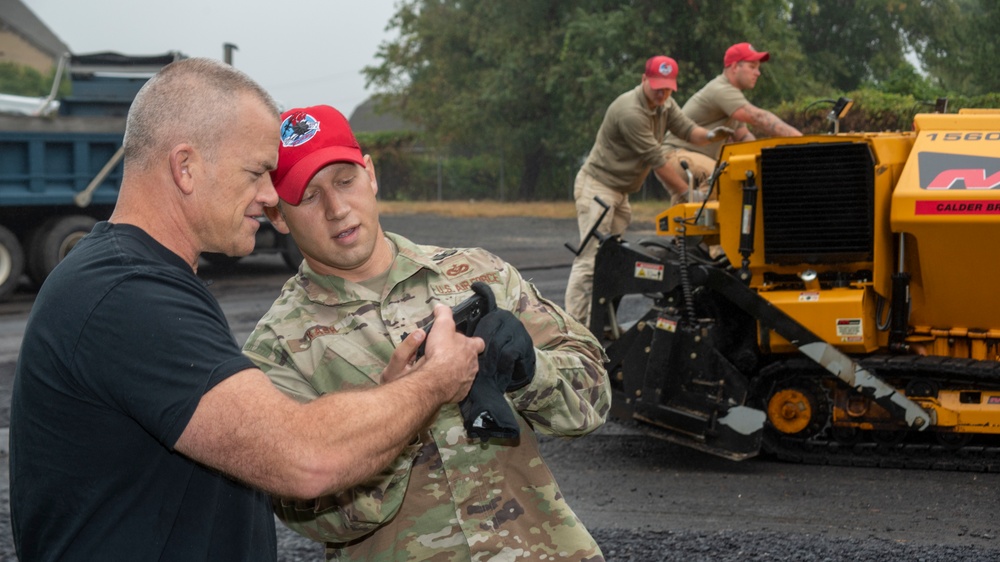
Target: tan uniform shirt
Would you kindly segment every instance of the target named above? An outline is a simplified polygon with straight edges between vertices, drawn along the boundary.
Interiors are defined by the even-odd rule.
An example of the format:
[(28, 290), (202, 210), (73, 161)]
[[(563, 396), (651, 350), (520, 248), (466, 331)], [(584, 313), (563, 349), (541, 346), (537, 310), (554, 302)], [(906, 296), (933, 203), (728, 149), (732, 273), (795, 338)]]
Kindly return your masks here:
[[(743, 123), (731, 117), (732, 113), (749, 103), (742, 91), (733, 86), (725, 76), (720, 74), (692, 96), (683, 106), (683, 113), (701, 127), (711, 130), (721, 125), (736, 130)], [(668, 148), (681, 148), (701, 153), (713, 159), (717, 159), (724, 141), (718, 141), (701, 146), (690, 143), (686, 139), (669, 133), (663, 143)]]
[(592, 149), (581, 170), (603, 185), (627, 194), (635, 193), (640, 189), (650, 170), (665, 165), (661, 144), (668, 129), (677, 137), (687, 139), (696, 125), (681, 110), (679, 105), (671, 98), (664, 106), (649, 110), (641, 85), (617, 97), (608, 108)]

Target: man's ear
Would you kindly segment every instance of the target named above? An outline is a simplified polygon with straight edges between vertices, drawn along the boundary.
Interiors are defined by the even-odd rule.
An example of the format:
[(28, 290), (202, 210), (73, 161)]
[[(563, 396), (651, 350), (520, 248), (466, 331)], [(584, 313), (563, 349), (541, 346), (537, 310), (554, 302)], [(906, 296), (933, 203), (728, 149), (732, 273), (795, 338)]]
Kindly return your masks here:
[(194, 177), (196, 158), (193, 146), (183, 143), (174, 147), (169, 154), (169, 164), (174, 183), (176, 184), (185, 195), (190, 195), (194, 190)]
[(374, 194), (377, 195), (378, 191), (378, 187), (373, 160), (369, 154), (364, 155), (365, 168), (369, 176), (370, 181), (372, 188)]
[(281, 212), (279, 206), (273, 207), (264, 207), (264, 212), (266, 216), (278, 232), (285, 234), (290, 234), (290, 230), (287, 225)]

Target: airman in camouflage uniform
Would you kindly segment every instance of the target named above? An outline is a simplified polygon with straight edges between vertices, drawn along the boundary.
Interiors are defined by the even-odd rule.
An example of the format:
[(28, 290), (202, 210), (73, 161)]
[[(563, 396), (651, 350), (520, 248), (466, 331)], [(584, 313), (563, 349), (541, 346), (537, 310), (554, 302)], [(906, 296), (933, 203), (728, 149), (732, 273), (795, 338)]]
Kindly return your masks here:
[[(371, 251), (384, 252), (389, 266), (382, 274), (352, 281), (337, 275), (317, 273), (316, 248), (303, 239), (306, 235), (288, 220), (307, 258), (248, 339), (244, 350), (282, 391), (304, 402), (329, 392), (344, 392), (377, 386), (397, 342), (430, 321), (437, 301), (452, 307), (473, 294), (471, 283), (485, 281), (496, 296), (497, 307), (511, 311), (526, 327), (535, 347), (536, 371), (530, 384), (504, 396), (519, 415), (520, 439), (479, 441), (468, 437), (457, 405), (444, 406), (430, 425), (415, 435), (412, 444), (378, 476), (335, 495), (304, 501), (274, 498), (275, 513), (294, 531), (326, 544), (329, 560), (482, 561), (549, 560), (604, 561), (601, 550), (565, 500), (540, 454), (536, 433), (570, 437), (585, 435), (603, 424), (611, 403), (603, 350), (589, 331), (544, 297), (510, 265), (483, 249), (450, 249), (416, 245), (405, 238), (371, 227), (380, 237)], [(302, 190), (289, 194), (281, 180), (282, 152), (275, 182), (284, 204), (300, 205)], [(343, 228), (348, 234), (365, 229), (365, 219), (337, 219), (353, 226)], [(286, 228), (287, 206), (280, 216), (269, 215), (279, 229)], [(369, 157), (363, 158), (374, 189), (374, 173)], [(327, 134), (333, 126), (332, 119), (319, 118)], [(309, 238), (323, 242), (325, 234)]]

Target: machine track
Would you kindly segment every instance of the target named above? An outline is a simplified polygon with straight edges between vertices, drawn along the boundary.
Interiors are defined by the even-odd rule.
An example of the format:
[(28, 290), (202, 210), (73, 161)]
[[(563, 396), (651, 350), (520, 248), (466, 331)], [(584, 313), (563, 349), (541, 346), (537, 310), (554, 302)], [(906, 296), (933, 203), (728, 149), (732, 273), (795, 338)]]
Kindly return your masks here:
[[(870, 432), (862, 432), (854, 438), (836, 437), (830, 427), (810, 436), (788, 436), (776, 431), (769, 426), (765, 434), (763, 450), (784, 461), (824, 465), (986, 472), (1000, 472), (1000, 437), (993, 435), (975, 435), (968, 444), (941, 444), (930, 429), (926, 432), (908, 431), (896, 442), (883, 436), (879, 440)], [(1000, 388), (1000, 362), (940, 357), (900, 356), (873, 356), (860, 360), (863, 366), (883, 379), (897, 384), (915, 381), (931, 381), (943, 388), (960, 386), (981, 389)]]

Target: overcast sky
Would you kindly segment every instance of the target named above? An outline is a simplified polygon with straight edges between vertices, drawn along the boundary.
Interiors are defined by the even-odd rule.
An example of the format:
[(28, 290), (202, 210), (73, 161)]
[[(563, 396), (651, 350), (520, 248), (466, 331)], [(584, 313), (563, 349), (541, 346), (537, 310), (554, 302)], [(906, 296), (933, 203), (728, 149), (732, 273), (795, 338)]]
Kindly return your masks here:
[(223, 59), (223, 43), (234, 43), (238, 48), (233, 57), (233, 64), (261, 83), (284, 108), (321, 104), (333, 105), (347, 116), (373, 92), (365, 90), (361, 68), (376, 64), (375, 53), (382, 42), (394, 36), (384, 31), (394, 11), (394, 0), (286, 0), (282, 2), (262, 0), (21, 0), (76, 54), (112, 51), (128, 55), (155, 55), (177, 50), (186, 55)]

